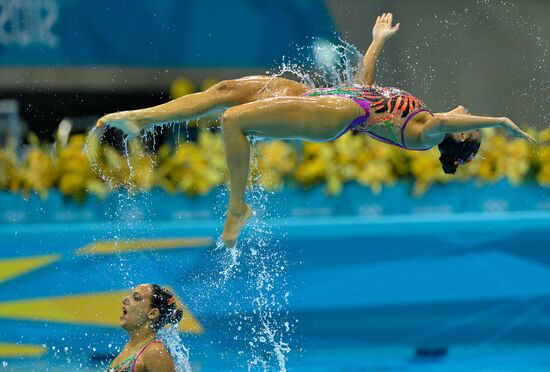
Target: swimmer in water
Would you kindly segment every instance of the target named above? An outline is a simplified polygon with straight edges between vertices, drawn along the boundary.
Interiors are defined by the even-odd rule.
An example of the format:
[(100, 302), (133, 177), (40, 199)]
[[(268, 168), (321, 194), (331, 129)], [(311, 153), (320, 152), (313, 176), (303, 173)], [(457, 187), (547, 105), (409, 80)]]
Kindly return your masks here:
[(181, 320), (183, 311), (176, 306), (174, 294), (166, 289), (155, 284), (142, 284), (135, 287), (130, 294), (122, 300), (122, 315), (120, 319), (120, 326), (128, 332), (130, 338), (119, 354), (111, 363), (108, 368), (108, 372), (135, 372), (142, 371), (157, 372), (165, 372), (176, 371), (172, 358), (164, 344), (157, 337), (157, 331), (168, 324), (176, 324)]
[(163, 122), (176, 122), (187, 121), (209, 113), (225, 110), (221, 116), (221, 122), (230, 183), (230, 193), (227, 213), (222, 237), (227, 247), (234, 248), (241, 229), (253, 213), (244, 200), (245, 190), (248, 179), (250, 151), (248, 135), (277, 139), (298, 139), (321, 142), (334, 140), (349, 131), (366, 134), (380, 141), (408, 150), (427, 150), (437, 145), (441, 154), (440, 159), (444, 172), (454, 174), (458, 166), (464, 165), (475, 157), (481, 143), (481, 128), (498, 127), (506, 129), (514, 136), (533, 142), (533, 138), (523, 131), (507, 117), (473, 116), (462, 105), (445, 113), (432, 113), (421, 100), (402, 90), (373, 85), (376, 62), (385, 42), (399, 30), (399, 23), (392, 27), (392, 13), (385, 13), (378, 17), (373, 28), (373, 40), (364, 57), (364, 76), (358, 76), (354, 84), (329, 88), (315, 89), (291, 80), (270, 76), (253, 76), (220, 82), (205, 91), (184, 96), (158, 106), (138, 110), (119, 112), (103, 116), (98, 121), (97, 126), (107, 125), (120, 128), (130, 134), (137, 135), (141, 129)]

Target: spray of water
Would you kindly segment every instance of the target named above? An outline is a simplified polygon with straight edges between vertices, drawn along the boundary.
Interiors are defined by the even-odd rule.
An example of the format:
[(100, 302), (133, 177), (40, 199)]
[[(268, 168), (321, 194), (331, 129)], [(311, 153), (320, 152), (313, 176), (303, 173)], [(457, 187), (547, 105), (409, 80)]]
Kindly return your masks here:
[(231, 278), (238, 272), (239, 268), (239, 263), (238, 259), (240, 255), (240, 252), (237, 247), (232, 249), (228, 249), (225, 245), (221, 237), (219, 237), (216, 241), (215, 249), (223, 253), (220, 262), (221, 269), (219, 273), (223, 278), (224, 282), (228, 281)]
[[(87, 136), (85, 144), (85, 150), (93, 170), (110, 188), (116, 192), (116, 206), (112, 216), (105, 216), (114, 223), (110, 224), (114, 230), (108, 234), (114, 239), (115, 251), (122, 252), (118, 248), (128, 237), (135, 238), (144, 233), (146, 238), (153, 230), (150, 201), (145, 190), (139, 190), (136, 184), (132, 181), (136, 175), (136, 170), (132, 164), (130, 154), (132, 145), (129, 136), (124, 137), (122, 149), (127, 165), (129, 173), (128, 181), (121, 185), (117, 185), (111, 177), (103, 171), (98, 160), (101, 154), (97, 153), (99, 148), (97, 143), (100, 139), (95, 129), (92, 129)], [(163, 330), (158, 334), (171, 353), (178, 371), (191, 371), (189, 356), (189, 349), (185, 346), (177, 328)], [(123, 254), (118, 254), (114, 269), (122, 274), (123, 282), (119, 284), (128, 289), (138, 284), (132, 274), (135, 262)], [(149, 133), (145, 132), (141, 138), (144, 141)], [(154, 159), (150, 157), (148, 158), (155, 164)], [(113, 342), (109, 340), (109, 349)], [(118, 349), (113, 350), (117, 353), (121, 351)], [(155, 254), (149, 252), (146, 254)], [(148, 156), (146, 153), (142, 155)]]
[(158, 334), (159, 337), (167, 347), (174, 360), (174, 363), (178, 372), (190, 372), (192, 371), (190, 363), (190, 350), (186, 347), (184, 343), (181, 335), (178, 331), (176, 327), (170, 328), (165, 328), (159, 331)]
[[(286, 371), (287, 355), (291, 350), (288, 340), (291, 334), (289, 325), (291, 321), (287, 309), (289, 292), (286, 280), (287, 260), (282, 247), (281, 237), (285, 236), (274, 229), (271, 222), (274, 218), (278, 218), (277, 210), (270, 198), (270, 193), (264, 190), (260, 186), (256, 186), (249, 193), (249, 203), (256, 214), (248, 223), (237, 246), (242, 253), (239, 258), (242, 262), (241, 276), (250, 285), (244, 299), (253, 305), (247, 313), (239, 313), (231, 325), (236, 328), (237, 334), (236, 338), (243, 341), (248, 353), (242, 350), (240, 354), (249, 355), (246, 365), (249, 370), (259, 367), (265, 370), (273, 370)], [(252, 139), (252, 168), (256, 166), (257, 156), (255, 146), (257, 139)]]
[(297, 56), (290, 60), (283, 56), (280, 65), (276, 70), (267, 72), (272, 75), (277, 76), (289, 74), (302, 83), (311, 87), (327, 87), (353, 84), (358, 82), (358, 77), (363, 76), (364, 68), (362, 63), (363, 55), (355, 46), (339, 38), (339, 44), (334, 44), (326, 40), (312, 37), (310, 46), (296, 46), (298, 52)]

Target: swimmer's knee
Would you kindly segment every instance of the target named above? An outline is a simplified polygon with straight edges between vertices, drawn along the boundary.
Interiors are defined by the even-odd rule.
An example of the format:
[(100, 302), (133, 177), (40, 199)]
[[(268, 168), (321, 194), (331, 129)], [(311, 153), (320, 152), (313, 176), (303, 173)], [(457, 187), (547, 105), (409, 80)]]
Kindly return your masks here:
[(208, 89), (207, 91), (213, 99), (217, 100), (218, 103), (224, 105), (228, 107), (240, 104), (248, 101), (246, 98), (246, 93), (242, 86), (238, 81), (234, 80), (225, 80), (217, 83)]
[(234, 80), (224, 80), (215, 84), (208, 89), (209, 91), (214, 92), (225, 93), (234, 91), (237, 87), (238, 83)]
[(233, 129), (237, 128), (237, 114), (235, 109), (231, 108), (228, 108), (221, 116), (221, 123), (223, 130)]
[(241, 108), (233, 107), (226, 110), (221, 116), (221, 121), (222, 131), (227, 134), (228, 133), (234, 133), (238, 132), (245, 133), (249, 128), (248, 120), (245, 119), (244, 113)]

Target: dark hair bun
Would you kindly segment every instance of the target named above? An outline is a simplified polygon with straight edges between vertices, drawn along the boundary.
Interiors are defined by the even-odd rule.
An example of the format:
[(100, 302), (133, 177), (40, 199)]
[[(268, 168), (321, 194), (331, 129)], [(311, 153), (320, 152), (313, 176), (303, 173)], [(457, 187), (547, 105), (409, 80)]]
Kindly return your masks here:
[(455, 174), (455, 173), (457, 169), (457, 164), (455, 160), (450, 156), (441, 154), (443, 155), (440, 155), (439, 159), (442, 165), (443, 171), (447, 174)]
[(183, 314), (183, 310), (177, 307), (175, 295), (169, 290), (154, 283), (152, 287), (151, 308), (157, 308), (159, 311), (159, 316), (154, 323), (153, 327), (158, 330), (168, 324), (177, 324), (182, 318)]
[(471, 160), (477, 153), (480, 147), (481, 141), (481, 133), (478, 131), (474, 131), (465, 136), (462, 134), (460, 139), (455, 135), (449, 133), (445, 135), (444, 139), (438, 146), (441, 155), (439, 158), (443, 169), (446, 174), (455, 174), (458, 164), (464, 164)]

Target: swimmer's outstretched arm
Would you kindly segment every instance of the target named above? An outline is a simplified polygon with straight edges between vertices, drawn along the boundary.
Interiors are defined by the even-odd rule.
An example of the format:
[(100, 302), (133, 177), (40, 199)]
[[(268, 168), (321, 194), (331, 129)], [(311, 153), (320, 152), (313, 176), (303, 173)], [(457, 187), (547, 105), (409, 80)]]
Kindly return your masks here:
[(434, 145), (440, 142), (445, 134), (450, 133), (458, 133), (478, 129), (494, 127), (504, 128), (514, 136), (519, 138), (523, 138), (532, 143), (537, 141), (521, 129), (507, 117), (491, 117), (477, 116), (466, 114), (459, 114), (450, 112), (448, 113), (435, 114), (435, 116), (427, 121), (422, 130), (422, 137), (426, 143), (431, 142), (438, 142), (433, 144)]
[(456, 108), (450, 111), (441, 113), (435, 113), (436, 117), (437, 115), (452, 114), (459, 114), (470, 115), (470, 113), (468, 109), (462, 106), (457, 106)]
[(366, 53), (363, 60), (364, 70), (364, 75), (361, 82), (370, 85), (373, 83), (374, 74), (377, 60), (382, 50), (385, 41), (391, 38), (399, 29), (399, 23), (392, 27), (392, 20), (393, 16), (392, 13), (385, 13), (377, 17), (376, 22), (373, 28), (373, 40)]

